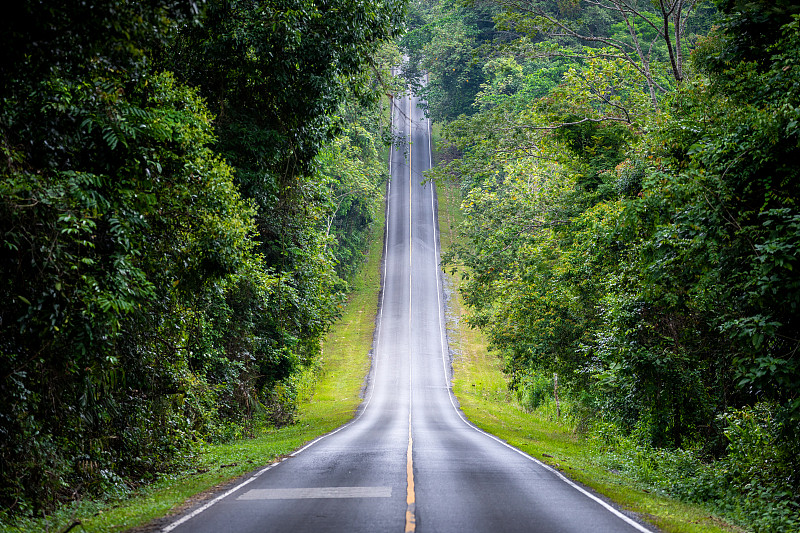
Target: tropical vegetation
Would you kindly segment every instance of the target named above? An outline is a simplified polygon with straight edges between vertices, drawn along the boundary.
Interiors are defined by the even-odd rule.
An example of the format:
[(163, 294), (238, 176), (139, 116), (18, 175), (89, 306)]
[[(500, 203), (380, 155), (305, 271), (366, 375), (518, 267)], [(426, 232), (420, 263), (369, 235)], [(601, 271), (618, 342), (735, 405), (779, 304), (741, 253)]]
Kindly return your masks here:
[(6, 518), (46, 514), (62, 502), (124, 492), (194, 463), (200, 445), (253, 435), (294, 421), (300, 380), (319, 365), (321, 337), (340, 313), (349, 280), (363, 261), (367, 236), (381, 204), (381, 185), (387, 177), (380, 153), (389, 133), (382, 100), (397, 53), (390, 40), (400, 31), (404, 2), (343, 0), (334, 3), (227, 0), (211, 2), (99, 0), (21, 2), (9, 7), (0, 23), (0, 233), (0, 505)]
[[(444, 125), (448, 159), (428, 177), (457, 185), (463, 194), (461, 240), (445, 257), (445, 263), (462, 274), (461, 292), (472, 326), (482, 328), (494, 352), (502, 359), (510, 388), (531, 412), (545, 407), (566, 420), (605, 456), (609, 468), (626, 470), (665, 494), (700, 503), (754, 531), (796, 531), (800, 524), (800, 358), (798, 270), (800, 139), (798, 135), (800, 8), (794, 2), (658, 0), (654, 1), (500, 0), (488, 3), (432, 1), (413, 4), (412, 26), (401, 43), (412, 62), (405, 72), (428, 97), (428, 114)], [(558, 410), (549, 407), (559, 394)]]

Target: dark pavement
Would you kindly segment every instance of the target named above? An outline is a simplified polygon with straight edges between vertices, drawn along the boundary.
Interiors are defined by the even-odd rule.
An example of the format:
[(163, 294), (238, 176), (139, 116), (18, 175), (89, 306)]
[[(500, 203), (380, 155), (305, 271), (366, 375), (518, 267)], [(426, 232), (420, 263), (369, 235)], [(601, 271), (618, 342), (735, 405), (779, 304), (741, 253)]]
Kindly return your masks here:
[(384, 286), (378, 321), (372, 373), (365, 403), (354, 421), (255, 476), (214, 503), (191, 511), (162, 530), (180, 532), (404, 532), (617, 532), (650, 531), (544, 465), (467, 423), (456, 406), (450, 390), (450, 366), (446, 345), (434, 185), (419, 185), (430, 162), (429, 124), (413, 96), (397, 100), (393, 125), (411, 139), (407, 150), (394, 150), (391, 159), (392, 178), (388, 191)]

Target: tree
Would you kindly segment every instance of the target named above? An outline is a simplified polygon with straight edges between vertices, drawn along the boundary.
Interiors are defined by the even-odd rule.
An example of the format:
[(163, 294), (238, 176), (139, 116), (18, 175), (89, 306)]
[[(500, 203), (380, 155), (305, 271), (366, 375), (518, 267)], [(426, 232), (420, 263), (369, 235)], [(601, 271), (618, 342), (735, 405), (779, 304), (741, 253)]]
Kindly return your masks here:
[(442, 2), (435, 1), (412, 5), (411, 26), (400, 42), (401, 46), (409, 58), (403, 67), (405, 77), (411, 81), (420, 95), (425, 99), (428, 113), (433, 119), (439, 121), (452, 120), (463, 114), (469, 115), (473, 113), (472, 103), (483, 79), (482, 69), (478, 59), (480, 47), (496, 37), (491, 19), (492, 10), (484, 6), (468, 6), (461, 3), (448, 1)]
[(383, 41), (398, 33), (404, 4), (402, 0), (388, 0), (378, 3), (355, 0), (338, 0), (334, 9), (325, 3), (263, 1), (257, 3), (232, 0), (208, 5), (202, 26), (184, 26), (166, 63), (184, 82), (198, 87), (216, 114), (217, 148), (236, 169), (236, 179), (242, 193), (256, 202), (260, 250), (270, 270), (278, 273), (279, 281), (276, 304), (278, 311), (265, 326), (278, 353), (294, 353), (303, 360), (313, 358), (319, 348), (319, 339), (335, 315), (341, 295), (330, 249), (317, 221), (323, 218), (330, 190), (313, 174), (314, 159), (344, 125), (335, 117), (343, 99), (351, 97), (368, 104), (381, 94), (380, 75), (373, 59)]
[(328, 214), (330, 186), (314, 178), (315, 155), (335, 137), (340, 123), (334, 116), (343, 98), (354, 94), (366, 103), (379, 94), (372, 55), (379, 43), (396, 31), (402, 3), (338, 2), (335, 9), (327, 4), (260, 2), (191, 3), (102, 0), (95, 2), (26, 2), (13, 6), (1, 23), (0, 100), (0, 233), (0, 296), (6, 304), (0, 310), (0, 500), (11, 515), (38, 513), (66, 499), (110, 491), (121, 492), (163, 471), (189, 465), (196, 442), (248, 435), (261, 426), (292, 422), (295, 405), (293, 383), (300, 368), (314, 363), (322, 333), (337, 313), (343, 290), (320, 221)]
[[(663, 77), (661, 63), (668, 58), (669, 69), (673, 83), (680, 84), (685, 78), (688, 27), (692, 16), (705, 0), (664, 0), (640, 2), (636, 0), (587, 0), (583, 15), (587, 20), (601, 12), (613, 21), (623, 23), (619, 33), (593, 32), (584, 19), (575, 17), (574, 11), (580, 10), (575, 3), (568, 4), (575, 8), (568, 11), (568, 16), (559, 16), (558, 12), (541, 3), (524, 0), (500, 0), (500, 4), (511, 11), (505, 18), (509, 26), (534, 35), (541, 34), (553, 40), (568, 39), (607, 49), (605, 54), (625, 61), (640, 74), (647, 84), (653, 109), (657, 109), (659, 95), (670, 91), (671, 82)], [(666, 58), (659, 57), (663, 51), (667, 54)]]
[[(477, 97), (475, 114), (449, 122), (443, 130), (461, 156), (434, 170), (433, 178), (456, 180), (464, 192), (462, 242), (444, 256), (446, 264), (463, 266), (462, 294), (470, 309), (469, 323), (482, 328), (505, 363), (510, 385), (534, 409), (553, 372), (557, 372), (563, 400), (581, 417), (580, 428), (615, 429), (637, 458), (657, 458), (659, 469), (671, 462), (700, 474), (687, 479), (670, 475), (660, 489), (692, 501), (701, 501), (758, 531), (797, 530), (800, 399), (798, 372), (798, 212), (798, 86), (800, 9), (791, 2), (720, 2), (719, 27), (693, 45), (692, 63), (681, 70), (672, 32), (673, 64), (667, 47), (658, 44), (657, 20), (675, 4), (644, 5), (641, 15), (578, 19), (586, 11), (569, 2), (524, 4), (552, 18), (505, 14), (500, 22), (526, 36), (486, 53), (485, 80)], [(577, 37), (595, 35), (582, 30), (593, 27), (601, 37), (623, 42), (619, 29), (633, 27), (649, 43), (672, 78), (654, 110), (651, 88), (636, 57), (594, 43), (578, 49)], [(540, 93), (542, 77), (533, 74), (551, 53), (561, 64), (559, 80)], [(531, 28), (548, 29), (557, 43), (538, 41)], [(638, 3), (596, 3), (594, 9)], [(641, 480), (653, 483), (649, 466)]]

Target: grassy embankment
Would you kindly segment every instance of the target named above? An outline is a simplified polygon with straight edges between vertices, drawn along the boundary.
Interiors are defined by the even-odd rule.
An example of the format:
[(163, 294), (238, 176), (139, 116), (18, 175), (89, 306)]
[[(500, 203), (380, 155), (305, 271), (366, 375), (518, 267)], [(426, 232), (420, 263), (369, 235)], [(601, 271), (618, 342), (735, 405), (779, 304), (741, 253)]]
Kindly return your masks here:
[[(75, 522), (82, 522), (73, 531), (121, 531), (145, 524), (178, 508), (187, 500), (246, 474), (300, 447), (305, 443), (347, 422), (360, 402), (359, 394), (369, 365), (368, 352), (371, 346), (380, 276), (382, 222), (376, 230), (366, 266), (357, 280), (342, 320), (333, 327), (325, 343), (323, 370), (303, 400), (299, 422), (293, 426), (274, 430), (260, 437), (204, 448), (196, 472), (165, 479), (130, 498), (114, 503), (87, 502), (62, 510), (46, 519), (21, 524), (10, 531), (62, 531)], [(466, 415), (477, 425), (562, 471), (571, 478), (609, 497), (627, 509), (640, 513), (662, 529), (672, 532), (718, 532), (735, 530), (698, 507), (685, 505), (647, 492), (637, 485), (597, 465), (589, 448), (567, 427), (525, 412), (508, 392), (500, 360), (487, 352), (486, 343), (479, 331), (468, 328), (463, 321), (464, 311), (454, 290), (449, 301), (449, 334), (454, 353), (454, 390)], [(460, 198), (456, 188), (439, 187), (441, 245), (446, 248), (456, 237)], [(456, 287), (458, 274), (449, 277), (451, 289)]]
[(322, 368), (303, 388), (298, 424), (273, 430), (257, 438), (242, 440), (220, 445), (210, 445), (201, 450), (196, 472), (166, 478), (134, 495), (115, 502), (83, 502), (60, 510), (47, 518), (29, 521), (7, 528), (0, 524), (0, 530), (15, 531), (46, 531), (61, 532), (80, 521), (72, 530), (96, 532), (122, 531), (146, 524), (153, 519), (172, 513), (191, 498), (230, 482), (299, 448), (306, 443), (340, 426), (350, 420), (361, 401), (360, 395), (369, 366), (369, 351), (371, 347), (380, 281), (380, 264), (382, 255), (383, 216), (376, 226), (365, 266), (353, 284), (353, 290), (341, 320), (331, 328), (324, 345)]
[[(488, 352), (486, 341), (478, 330), (469, 328), (464, 321), (465, 312), (456, 289), (460, 275), (448, 275), (450, 291), (448, 322), (448, 331), (451, 347), (454, 352), (454, 391), (466, 416), (476, 425), (559, 470), (571, 479), (589, 487), (627, 509), (638, 513), (649, 522), (668, 532), (704, 533), (740, 531), (697, 506), (689, 505), (652, 493), (648, 489), (601, 466), (589, 444), (568, 425), (555, 422), (545, 413), (528, 413), (520, 405), (513, 394), (508, 391), (500, 359)], [(443, 250), (457, 238), (456, 229), (460, 215), (460, 194), (456, 186), (439, 186), (438, 191), (441, 240)], [(438, 130), (434, 127), (434, 141)]]

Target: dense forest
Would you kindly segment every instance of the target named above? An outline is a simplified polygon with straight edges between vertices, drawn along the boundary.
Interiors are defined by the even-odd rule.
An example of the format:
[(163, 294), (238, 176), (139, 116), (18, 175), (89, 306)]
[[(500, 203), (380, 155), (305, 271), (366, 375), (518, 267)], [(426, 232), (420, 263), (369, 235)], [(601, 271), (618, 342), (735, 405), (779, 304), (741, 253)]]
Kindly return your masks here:
[(191, 464), (200, 443), (229, 441), (294, 421), (300, 380), (321, 365), (321, 339), (341, 311), (352, 276), (359, 267), (387, 177), (383, 149), (392, 139), (382, 98), (395, 90), (389, 71), (406, 54), (405, 75), (427, 99), (427, 112), (441, 128), (443, 161), (428, 177), (461, 189), (463, 220), (460, 245), (445, 254), (444, 265), (459, 268), (471, 325), (482, 329), (505, 366), (510, 389), (528, 411), (543, 412), (560, 392), (559, 415), (608, 467), (637, 478), (646, 488), (698, 503), (753, 531), (798, 531), (800, 521), (800, 6), (789, 0), (417, 0), (213, 0), (22, 1), (7, 8), (0, 24), (0, 247), (0, 519), (46, 513), (64, 501), (124, 492)]
[(387, 176), (382, 152), (390, 135), (383, 96), (399, 54), (392, 40), (401, 29), (405, 6), (402, 0), (310, 2), (297, 1), (45, 0), (7, 5), (0, 23), (0, 233), (0, 506), (6, 516), (40, 515), (63, 501), (128, 490), (191, 462), (196, 444), (253, 435), (265, 427), (289, 423), (295, 417), (297, 381), (319, 364), (321, 337), (340, 311), (351, 274), (358, 269)]
[(429, 115), (443, 127), (445, 160), (429, 177), (461, 188), (463, 220), (461, 245), (445, 255), (445, 263), (463, 273), (461, 292), (470, 309), (470, 324), (485, 331), (493, 350), (503, 359), (512, 392), (532, 412), (551, 402), (557, 381), (563, 417), (603, 454), (610, 468), (627, 471), (647, 486), (688, 501), (699, 502), (756, 532), (800, 530), (800, 287), (800, 7), (795, 2), (764, 0), (513, 0), (479, 1), (423, 0), (412, 5), (402, 47), (411, 59), (405, 71), (427, 97)]

